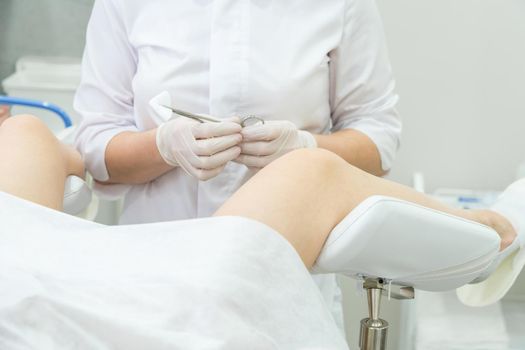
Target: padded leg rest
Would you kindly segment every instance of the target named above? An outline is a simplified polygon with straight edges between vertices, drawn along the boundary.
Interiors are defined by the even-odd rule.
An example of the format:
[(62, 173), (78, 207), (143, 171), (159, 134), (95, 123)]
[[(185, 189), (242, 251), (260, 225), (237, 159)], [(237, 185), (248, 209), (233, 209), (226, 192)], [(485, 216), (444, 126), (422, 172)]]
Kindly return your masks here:
[(368, 277), (379, 277), (396, 284), (432, 291), (440, 291), (454, 289), (470, 282), (486, 268), (498, 252), (500, 239), (494, 230), (484, 225), (405, 201), (383, 196), (372, 196), (363, 202), (335, 227), (331, 233), (313, 269), (317, 273), (338, 272), (357, 278)]

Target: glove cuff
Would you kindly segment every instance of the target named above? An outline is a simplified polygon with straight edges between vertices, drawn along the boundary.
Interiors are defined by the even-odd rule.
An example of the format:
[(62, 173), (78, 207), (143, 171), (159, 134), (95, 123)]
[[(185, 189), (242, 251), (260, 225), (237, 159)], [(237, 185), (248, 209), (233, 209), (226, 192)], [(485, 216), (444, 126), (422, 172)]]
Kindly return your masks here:
[(305, 148), (316, 148), (318, 147), (317, 142), (314, 136), (314, 135), (307, 131), (301, 130), (298, 131), (301, 141), (302, 139), (302, 146)]

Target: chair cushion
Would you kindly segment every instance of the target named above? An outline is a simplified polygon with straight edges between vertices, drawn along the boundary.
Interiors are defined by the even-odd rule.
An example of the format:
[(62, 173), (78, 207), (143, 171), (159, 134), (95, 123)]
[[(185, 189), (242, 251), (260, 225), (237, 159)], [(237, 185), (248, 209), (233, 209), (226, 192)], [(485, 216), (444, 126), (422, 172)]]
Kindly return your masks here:
[(471, 281), (487, 267), (498, 252), (500, 239), (494, 230), (481, 224), (402, 200), (383, 196), (372, 196), (359, 205), (336, 226), (329, 236), (312, 272), (338, 272), (354, 277), (380, 277), (397, 284), (433, 291), (454, 289)]

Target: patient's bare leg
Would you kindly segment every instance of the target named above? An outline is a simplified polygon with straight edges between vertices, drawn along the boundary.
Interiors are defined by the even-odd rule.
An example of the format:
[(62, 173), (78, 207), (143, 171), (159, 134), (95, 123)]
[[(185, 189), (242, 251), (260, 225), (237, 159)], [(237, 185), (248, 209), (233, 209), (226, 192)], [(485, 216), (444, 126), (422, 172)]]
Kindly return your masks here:
[(450, 208), (408, 187), (371, 175), (352, 166), (333, 153), (319, 149), (294, 151), (282, 157), (263, 169), (232, 196), (215, 214), (216, 216), (235, 215), (251, 218), (263, 222), (282, 234), (296, 249), (307, 267), (311, 267), (317, 258), (326, 238), (333, 228), (354, 208), (369, 196), (376, 195), (384, 195), (402, 199), (488, 225), (494, 228), (502, 238), (502, 247), (508, 246), (516, 234), (508, 220), (496, 213), (489, 211), (470, 211)]
[(61, 210), (62, 206), (65, 180), (68, 175), (72, 174), (84, 177), (84, 170), (80, 156), (72, 147), (61, 144), (43, 123), (35, 117), (24, 115), (7, 118), (0, 126), (0, 190), (54, 209)]

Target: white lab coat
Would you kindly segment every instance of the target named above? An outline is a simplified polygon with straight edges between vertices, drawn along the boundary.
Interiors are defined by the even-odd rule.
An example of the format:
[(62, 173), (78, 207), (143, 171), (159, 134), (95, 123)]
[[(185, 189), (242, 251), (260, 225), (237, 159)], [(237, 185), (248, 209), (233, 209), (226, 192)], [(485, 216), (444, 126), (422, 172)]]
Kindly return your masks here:
[[(174, 106), (185, 110), (221, 117), (255, 114), (268, 119), (288, 119), (301, 129), (324, 134), (351, 127), (368, 135), (378, 148), (384, 169), (389, 169), (398, 146), (401, 123), (394, 108), (397, 101), (381, 21), (373, 0), (291, 0), (283, 1), (261, 0), (242, 1), (234, 0), (97, 0), (88, 26), (86, 47), (83, 60), (82, 80), (76, 95), (75, 106), (82, 116), (76, 144), (94, 178), (103, 181), (109, 179), (104, 158), (106, 145), (116, 134), (126, 131), (143, 131), (156, 127), (148, 101), (165, 89), (170, 93)], [(109, 198), (126, 194), (121, 223), (140, 223), (184, 219), (209, 216), (254, 173), (242, 165), (230, 162), (219, 176), (203, 183), (191, 177), (181, 169), (176, 169), (146, 184), (97, 186), (98, 193)], [(328, 300), (333, 300), (335, 282), (332, 276), (329, 282), (322, 287)]]

